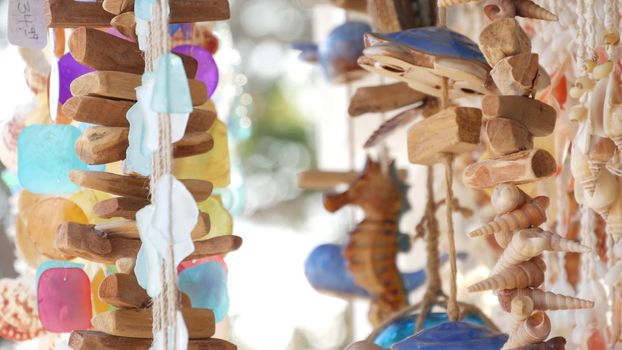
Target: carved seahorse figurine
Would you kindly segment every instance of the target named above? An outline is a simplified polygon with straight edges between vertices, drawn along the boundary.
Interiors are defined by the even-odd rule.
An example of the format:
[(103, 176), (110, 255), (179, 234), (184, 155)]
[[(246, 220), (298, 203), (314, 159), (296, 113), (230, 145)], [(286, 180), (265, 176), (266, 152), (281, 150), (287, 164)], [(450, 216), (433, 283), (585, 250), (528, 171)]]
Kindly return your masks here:
[(585, 253), (591, 250), (587, 247), (576, 242), (565, 239), (554, 233), (542, 230), (538, 228), (522, 230), (513, 236), (512, 240), (501, 256), (492, 270), (492, 275), (496, 274), (505, 269), (521, 263), (541, 254), (545, 251), (557, 251)]
[(535, 257), (527, 261), (514, 266), (511, 266), (492, 276), (467, 288), (469, 292), (475, 292), (488, 290), (509, 289), (531, 287), (539, 287), (544, 281), (544, 273), (546, 270), (546, 266), (540, 257)]
[(324, 201), (325, 208), (330, 212), (334, 212), (346, 205), (356, 205), (364, 211), (365, 218), (350, 234), (349, 241), (344, 251), (344, 257), (356, 283), (361, 287), (369, 291), (374, 297), (370, 310), (369, 317), (373, 324), (378, 324), (389, 315), (407, 305), (407, 298), (396, 262), (396, 258), (398, 251), (399, 221), (401, 214), (409, 208), (404, 195), (405, 191), (404, 186), (398, 179), (393, 163), (388, 174), (384, 174), (379, 164), (368, 158), (363, 172), (347, 191), (339, 194), (326, 195)]
[(508, 213), (500, 215), (491, 222), (469, 233), (469, 237), (477, 237), (492, 234), (497, 231), (511, 231), (528, 228), (532, 226), (538, 226), (546, 221), (546, 210), (549, 204), (549, 199), (543, 196), (539, 196), (519, 208)]
[(500, 290), (496, 292), (501, 308), (507, 312), (511, 312), (511, 304), (513, 299), (520, 296), (528, 296), (534, 301), (534, 309), (543, 311), (550, 310), (561, 310), (584, 309), (594, 308), (594, 302), (587, 300), (561, 295), (550, 292), (540, 290), (540, 289), (525, 288), (523, 289)]

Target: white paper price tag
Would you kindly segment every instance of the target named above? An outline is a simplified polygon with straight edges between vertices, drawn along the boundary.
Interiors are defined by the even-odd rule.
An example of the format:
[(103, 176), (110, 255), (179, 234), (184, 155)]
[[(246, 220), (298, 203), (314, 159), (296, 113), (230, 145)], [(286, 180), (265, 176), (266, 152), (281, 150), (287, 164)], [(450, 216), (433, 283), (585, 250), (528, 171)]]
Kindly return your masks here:
[(47, 43), (47, 31), (43, 8), (43, 4), (44, 0), (9, 0), (8, 19), (8, 39), (11, 44), (22, 47), (43, 49)]

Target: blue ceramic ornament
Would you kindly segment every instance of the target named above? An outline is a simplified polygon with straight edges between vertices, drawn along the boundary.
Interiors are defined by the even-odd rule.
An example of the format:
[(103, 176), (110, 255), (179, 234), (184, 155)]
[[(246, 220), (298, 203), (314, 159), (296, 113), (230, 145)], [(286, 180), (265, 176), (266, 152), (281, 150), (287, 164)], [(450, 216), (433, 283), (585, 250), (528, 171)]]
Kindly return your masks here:
[[(419, 315), (420, 314), (411, 314), (399, 318), (383, 328), (374, 339), (374, 343), (384, 348), (389, 349), (392, 345), (405, 339), (413, 335)], [(428, 329), (449, 321), (446, 313), (428, 313), (423, 324), (423, 330)], [(463, 321), (479, 326), (485, 326), (486, 324), (484, 320), (477, 314), (469, 314), (464, 317)]]
[(507, 340), (508, 336), (500, 333), (494, 332), (486, 328), (474, 325), (470, 323), (458, 321), (460, 322), (446, 322), (432, 328), (426, 329), (392, 346), (391, 350), (476, 350), (499, 350)]
[(32, 125), (25, 128), (20, 134), (18, 140), (18, 177), (21, 184), (25, 189), (38, 194), (70, 194), (80, 189), (69, 180), (69, 171), (74, 170), (88, 170), (87, 165), (78, 158), (73, 146), (81, 133), (79, 129), (70, 125)]
[(436, 27), (423, 27), (389, 34), (369, 33), (365, 35), (365, 48), (359, 62), (364, 69), (406, 82), (412, 88), (429, 95), (440, 97), (442, 93), (441, 89), (443, 78), (448, 78), (449, 98), (455, 98), (490, 93), (495, 93), (495, 89), (489, 89), (485, 84), (490, 68), (475, 42), (464, 36), (446, 28)]

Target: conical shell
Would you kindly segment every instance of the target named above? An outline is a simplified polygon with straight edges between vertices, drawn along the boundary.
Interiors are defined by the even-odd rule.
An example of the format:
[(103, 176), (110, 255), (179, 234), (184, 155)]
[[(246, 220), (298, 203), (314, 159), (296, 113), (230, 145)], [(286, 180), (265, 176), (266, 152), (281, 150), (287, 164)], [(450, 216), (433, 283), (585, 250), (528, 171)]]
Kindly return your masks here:
[(546, 267), (543, 260), (539, 257), (535, 257), (530, 260), (514, 266), (511, 266), (492, 276), (467, 288), (469, 292), (475, 292), (488, 290), (509, 289), (532, 287), (539, 287), (544, 281), (544, 274)]
[(542, 7), (536, 4), (530, 0), (514, 0), (514, 4), (516, 9), (516, 14), (521, 17), (536, 19), (551, 21), (557, 21), (558, 17), (554, 14)]
[(622, 159), (620, 156), (620, 152), (615, 150), (614, 154), (611, 159), (607, 162), (606, 167), (608, 171), (615, 175), (619, 177), (622, 177)]
[(588, 162), (589, 168), (592, 174), (595, 178), (599, 177), (600, 172), (606, 164), (612, 157), (616, 147), (613, 141), (608, 138), (597, 137), (597, 141), (593, 146), (588, 155)]
[(438, 2), (438, 6), (441, 7), (447, 7), (453, 5), (463, 4), (471, 2), (479, 2), (483, 0), (439, 0)]
[(512, 239), (514, 234), (512, 231), (498, 231), (494, 233), (494, 236), (496, 241), (500, 247), (505, 248), (508, 246)]
[(494, 189), (491, 195), (491, 203), (497, 214), (502, 214), (510, 212), (523, 205), (531, 198), (526, 194), (517, 186), (513, 184), (499, 184)]
[(560, 295), (550, 292), (543, 291), (539, 289), (524, 288), (526, 289), (511, 289), (501, 290), (496, 293), (501, 307), (504, 311), (509, 312), (511, 311), (511, 303), (513, 299), (519, 296), (529, 296), (534, 302), (534, 310), (560, 310), (583, 309), (594, 308), (594, 302), (592, 301)]
[(531, 202), (526, 203), (518, 209), (506, 214), (501, 215), (491, 222), (480, 228), (469, 233), (469, 237), (477, 237), (492, 234), (496, 231), (512, 231), (520, 229), (525, 229), (531, 226), (538, 226), (546, 221), (546, 213), (545, 211), (549, 203), (549, 198), (542, 196), (534, 198)]
[(513, 18), (516, 14), (516, 9), (512, 0), (488, 0), (484, 5), (483, 10), (486, 16), (492, 21), (508, 18)]
[(512, 349), (521, 347), (527, 345), (541, 343), (549, 336), (551, 329), (550, 319), (548, 317), (543, 311), (536, 311), (530, 316), (518, 327), (512, 333), (502, 349)]
[(606, 229), (606, 233), (612, 236), (615, 242), (618, 242), (622, 236), (622, 193), (618, 192), (618, 197), (614, 203), (609, 209), (609, 214), (606, 221), (607, 224)]
[(511, 310), (510, 312), (512, 319), (511, 333), (515, 332), (534, 311), (534, 302), (530, 297), (526, 296), (518, 296), (511, 301)]
[(616, 78), (616, 70), (613, 69), (607, 83), (604, 105), (603, 116), (603, 126), (604, 132), (615, 144), (619, 151), (622, 151), (622, 100), (619, 89), (618, 82)]
[(602, 218), (606, 220), (609, 212), (609, 208), (611, 207), (618, 197), (618, 179), (607, 170), (601, 172), (596, 184), (595, 190), (593, 194), (585, 193), (584, 204), (592, 209), (599, 214)]
[(576, 182), (580, 184), (587, 193), (593, 193), (595, 188), (596, 180), (591, 171), (589, 165), (588, 157), (580, 152), (580, 151), (577, 147), (573, 147), (571, 157), (571, 171)]
[(522, 230), (515, 234), (510, 243), (501, 256), (492, 270), (492, 275), (495, 275), (506, 269), (519, 264), (541, 254), (543, 251), (554, 251), (577, 252), (582, 253), (589, 252), (589, 248), (576, 242), (565, 239), (558, 235), (551, 232), (545, 231), (536, 228), (534, 229)]

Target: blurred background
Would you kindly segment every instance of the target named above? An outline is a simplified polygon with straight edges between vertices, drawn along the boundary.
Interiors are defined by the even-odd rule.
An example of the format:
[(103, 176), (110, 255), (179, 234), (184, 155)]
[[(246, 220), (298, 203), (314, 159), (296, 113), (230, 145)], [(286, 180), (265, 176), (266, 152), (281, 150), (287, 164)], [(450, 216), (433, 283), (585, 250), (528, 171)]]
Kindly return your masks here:
[[(238, 344), (240, 350), (326, 350), (341, 349), (353, 340), (365, 337), (371, 331), (367, 321), (367, 301), (346, 301), (319, 293), (312, 289), (304, 276), (304, 261), (314, 247), (323, 243), (344, 243), (358, 213), (346, 209), (332, 215), (323, 209), (321, 192), (301, 191), (296, 184), (296, 174), (305, 169), (340, 170), (361, 169), (367, 152), (362, 151), (362, 144), (382, 121), (382, 115), (351, 119), (346, 115), (349, 97), (357, 86), (382, 84), (381, 77), (370, 76), (352, 85), (330, 84), (318, 66), (298, 60), (299, 52), (291, 49), (291, 42), (320, 42), (332, 29), (353, 16), (342, 10), (310, 0), (231, 0), (231, 21), (216, 24), (214, 31), (221, 45), (216, 57), (221, 73), (221, 82), (214, 96), (220, 117), (227, 122), (232, 153), (232, 185), (220, 193), (235, 217), (234, 233), (244, 238), (242, 249), (228, 256), (230, 305), (229, 318), (219, 325), (219, 334)], [(32, 96), (23, 79), (23, 63), (14, 46), (8, 45), (5, 32), (7, 0), (0, 0), (0, 72), (3, 82), (0, 86), (0, 120), (8, 120), (19, 106), (31, 103)], [(423, 211), (425, 174), (424, 167), (407, 166), (405, 130), (388, 141), (389, 154), (396, 159), (398, 167), (408, 169), (412, 210), (401, 222), (402, 231), (410, 234)], [(0, 277), (15, 277), (14, 248), (10, 240), (12, 222), (7, 187), (3, 182), (0, 192), (0, 212), (5, 233), (0, 234)], [(408, 255), (400, 256), (399, 264), (406, 272), (424, 267), (424, 246), (420, 241)], [(462, 262), (460, 272), (470, 271), (469, 278), (473, 280), (486, 273), (486, 269), (477, 270), (472, 263)], [(465, 239), (457, 237), (459, 250), (469, 244)], [(457, 228), (474, 224), (457, 218)], [(486, 300), (479, 305), (492, 306), (496, 301)], [(13, 179), (7, 174), (4, 179), (10, 186)], [(459, 282), (464, 283), (464, 275), (460, 273)], [(13, 344), (4, 344), (2, 348), (12, 348)], [(421, 290), (411, 298), (420, 298)], [(355, 131), (349, 139), (349, 130)], [(458, 195), (465, 190), (457, 188)]]

